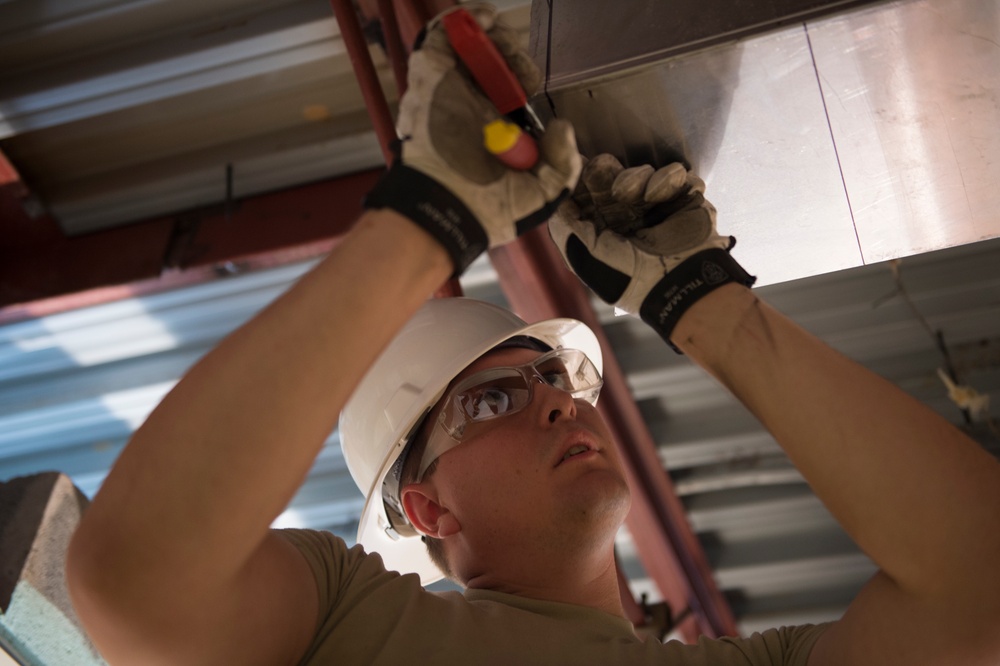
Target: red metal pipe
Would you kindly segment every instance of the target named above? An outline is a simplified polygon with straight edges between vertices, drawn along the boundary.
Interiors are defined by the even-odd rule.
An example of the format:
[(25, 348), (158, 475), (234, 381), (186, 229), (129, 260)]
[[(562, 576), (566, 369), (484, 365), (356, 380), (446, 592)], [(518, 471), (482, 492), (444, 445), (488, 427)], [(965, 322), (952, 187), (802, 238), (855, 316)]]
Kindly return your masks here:
[(392, 0), (378, 0), (377, 5), (384, 38), (385, 39), (387, 55), (393, 70), (399, 97), (405, 93), (407, 86), (407, 54), (400, 33), (399, 25), (396, 19), (395, 11)]
[[(398, 138), (393, 121), (365, 40), (362, 33), (357, 15), (350, 0), (330, 0), (335, 14), (370, 116), (376, 131), (386, 164), (390, 165), (393, 159), (391, 144)], [(456, 279), (444, 285), (437, 293), (446, 296), (462, 295), (461, 287)], [(380, 18), (384, 20), (385, 16), (382, 12), (384, 3), (380, 0), (378, 4)], [(394, 13), (390, 9), (389, 14), (395, 17)]]
[(400, 29), (401, 37), (404, 43), (411, 48), (421, 30), (427, 22), (432, 16), (427, 13), (422, 6), (418, 6), (413, 0), (395, 0), (395, 4), (397, 9), (396, 15)]
[(356, 13), (351, 0), (330, 0), (335, 14), (345, 46), (351, 61), (378, 138), (386, 164), (390, 164), (393, 158), (390, 146), (397, 139), (397, 135), (392, 117)]
[(605, 386), (598, 406), (623, 454), (633, 493), (633, 501), (627, 524), (644, 567), (657, 584), (676, 618), (690, 608), (693, 613), (678, 627), (686, 640), (693, 643), (699, 633), (713, 637), (737, 634), (731, 610), (715, 583), (705, 555), (687, 520), (685, 512), (658, 457), (655, 444), (631, 394), (626, 380), (591, 304), (588, 292), (567, 268), (543, 226), (508, 245), (491, 250), (490, 254), (499, 275), (501, 285), (514, 310), (528, 322), (559, 316), (574, 317), (586, 323), (595, 331), (605, 352), (604, 373)]

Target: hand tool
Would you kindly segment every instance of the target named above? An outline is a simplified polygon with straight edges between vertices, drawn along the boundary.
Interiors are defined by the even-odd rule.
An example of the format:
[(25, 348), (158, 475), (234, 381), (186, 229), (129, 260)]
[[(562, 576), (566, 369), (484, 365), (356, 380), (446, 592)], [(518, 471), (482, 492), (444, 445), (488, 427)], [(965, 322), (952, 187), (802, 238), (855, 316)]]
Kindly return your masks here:
[(538, 134), (543, 129), (541, 123), (527, 102), (527, 97), (516, 76), (511, 70), (503, 56), (469, 12), (462, 7), (445, 15), (442, 20), (450, 44), (477, 84), (500, 113), (510, 120), (498, 119), (484, 126), (484, 146), (502, 162), (511, 168), (525, 170), (532, 168), (538, 160), (538, 148), (533, 134)]

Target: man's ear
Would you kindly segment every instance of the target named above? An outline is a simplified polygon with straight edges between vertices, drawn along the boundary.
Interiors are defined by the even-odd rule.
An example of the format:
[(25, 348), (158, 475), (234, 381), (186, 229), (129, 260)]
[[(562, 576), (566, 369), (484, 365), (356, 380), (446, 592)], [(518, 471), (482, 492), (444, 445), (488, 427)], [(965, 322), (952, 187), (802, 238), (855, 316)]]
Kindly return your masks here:
[(439, 502), (436, 490), (431, 484), (426, 482), (415, 483), (405, 486), (401, 492), (401, 500), (405, 514), (419, 533), (439, 539), (453, 535), (462, 530), (455, 515)]

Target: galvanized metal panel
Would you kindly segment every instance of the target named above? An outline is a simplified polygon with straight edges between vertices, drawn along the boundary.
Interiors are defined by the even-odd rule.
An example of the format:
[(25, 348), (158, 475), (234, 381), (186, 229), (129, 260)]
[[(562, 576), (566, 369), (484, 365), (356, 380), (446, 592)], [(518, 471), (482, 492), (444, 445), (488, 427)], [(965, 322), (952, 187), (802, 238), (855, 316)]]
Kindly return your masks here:
[[(611, 152), (631, 163), (663, 163), (684, 158), (702, 174), (720, 211), (720, 229), (741, 239), (735, 256), (758, 268), (762, 285), (998, 236), (1000, 232), (1000, 160), (1000, 48), (1000, 8), (991, 0), (917, 0), (869, 6), (762, 35), (684, 55), (676, 54), (703, 45), (696, 39), (685, 41), (668, 29), (660, 42), (655, 36), (676, 8), (656, 3), (644, 5), (641, 22), (626, 11), (614, 17), (605, 3), (584, 3), (572, 11), (554, 2), (552, 25), (542, 3), (536, 3), (534, 56), (550, 68), (549, 89), (535, 103), (577, 124), (584, 153)], [(625, 25), (631, 39), (619, 39), (613, 27)], [(687, 26), (692, 37), (703, 34)]]
[(533, 30), (532, 49), (537, 60), (545, 62), (551, 87), (561, 87), (607, 75), (629, 68), (801, 22), (808, 19), (864, 4), (873, 0), (770, 0), (766, 2), (732, 2), (728, 0), (703, 0), (699, 2), (651, 2), (644, 0), (619, 0), (615, 2), (579, 0), (533, 2)]
[(809, 24), (809, 34), (860, 243), (866, 263), (1000, 236), (1000, 87), (1000, 5), (994, 0), (924, 0), (915, 2), (898, 2)]
[(684, 56), (549, 93), (557, 114), (574, 122), (582, 152), (588, 156), (607, 151), (623, 157), (629, 163), (688, 161), (705, 178), (712, 201), (720, 211), (719, 228), (740, 240), (734, 256), (754, 268), (762, 285), (859, 265), (862, 261), (804, 30), (799, 27)]

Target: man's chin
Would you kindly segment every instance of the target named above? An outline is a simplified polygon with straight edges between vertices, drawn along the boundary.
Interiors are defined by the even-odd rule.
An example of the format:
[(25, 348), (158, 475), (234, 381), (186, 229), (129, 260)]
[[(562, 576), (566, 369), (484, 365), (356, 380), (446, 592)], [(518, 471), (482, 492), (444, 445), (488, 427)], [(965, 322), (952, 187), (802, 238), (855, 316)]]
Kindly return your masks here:
[(631, 505), (631, 496), (629, 487), (625, 480), (610, 472), (604, 473), (591, 473), (574, 487), (566, 507), (568, 512), (579, 520), (605, 525), (616, 530), (625, 520)]

